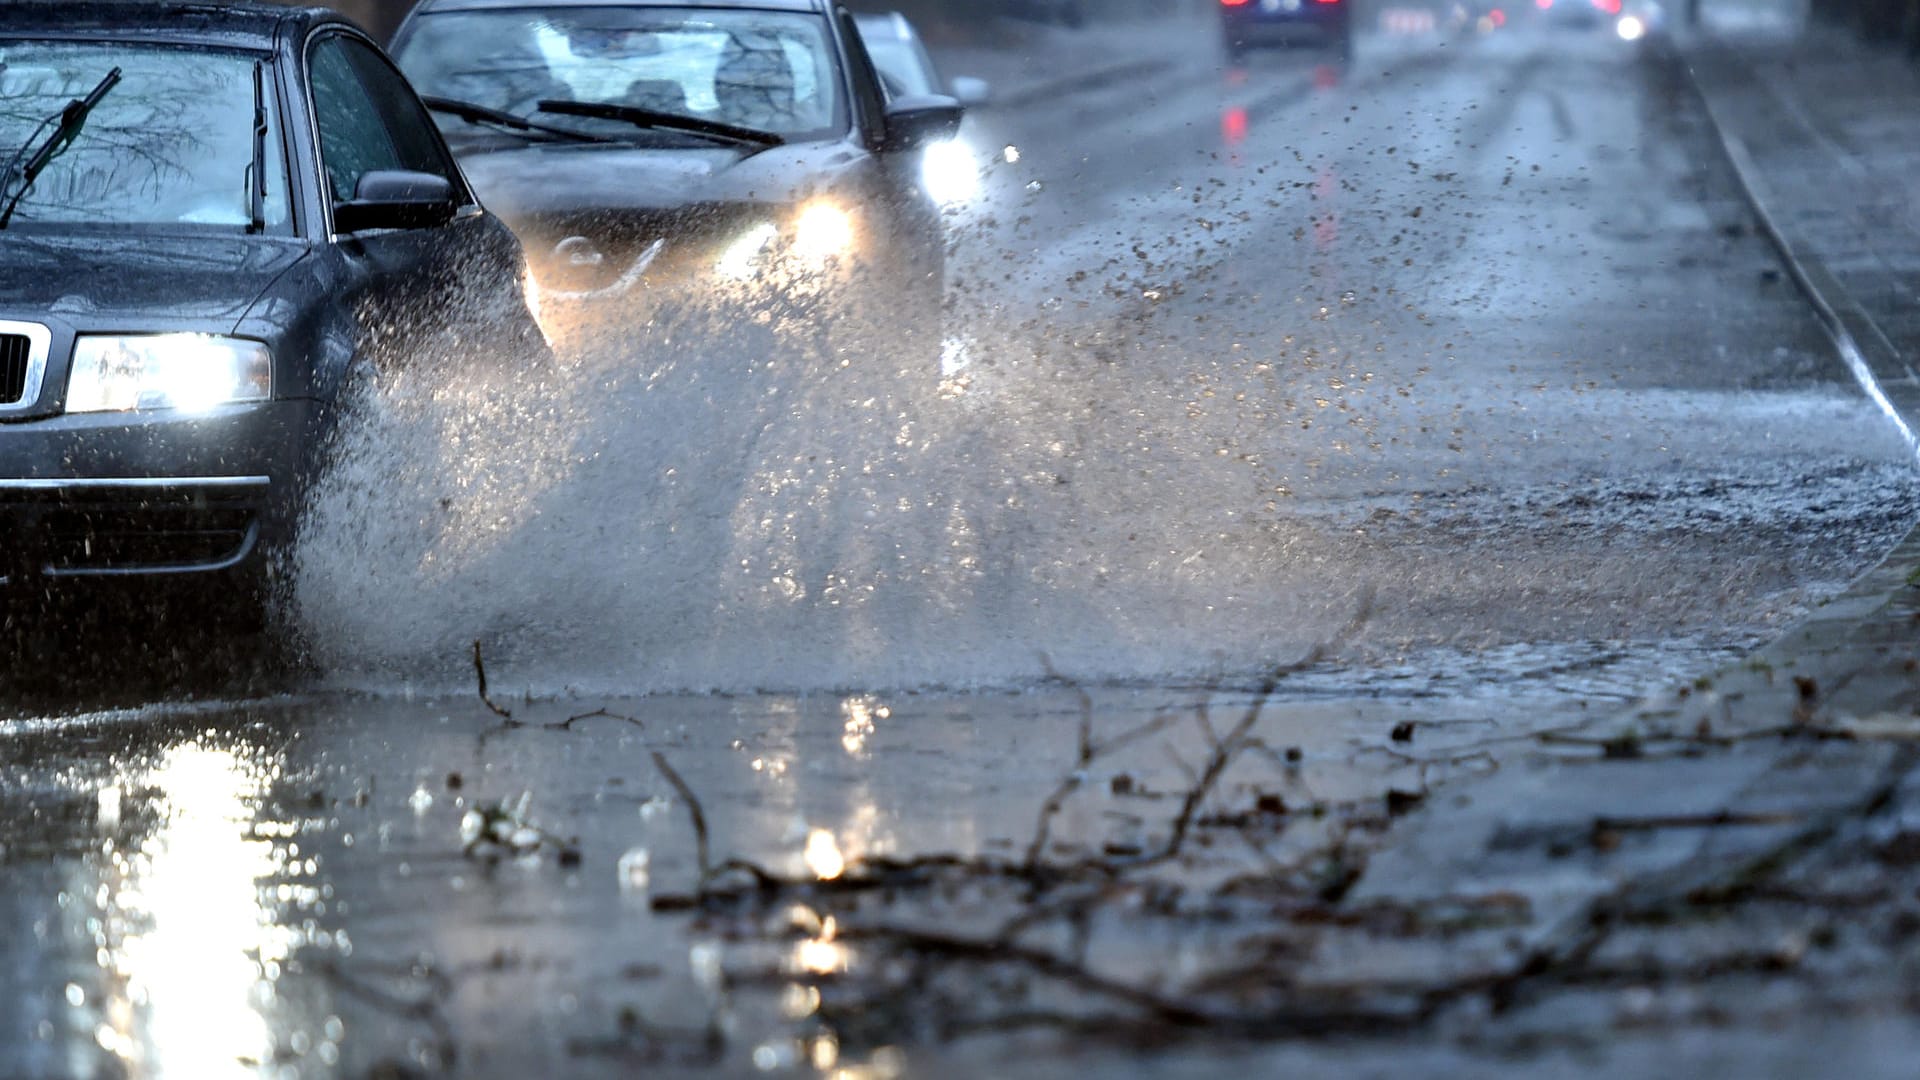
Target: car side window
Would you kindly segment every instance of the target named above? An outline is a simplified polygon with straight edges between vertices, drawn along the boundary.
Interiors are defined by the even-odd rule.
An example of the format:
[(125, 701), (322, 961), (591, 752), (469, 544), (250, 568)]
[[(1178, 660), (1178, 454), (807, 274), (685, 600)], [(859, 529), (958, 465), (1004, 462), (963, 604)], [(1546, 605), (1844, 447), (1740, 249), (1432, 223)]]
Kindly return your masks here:
[(402, 77), (367, 45), (349, 37), (334, 35), (316, 41), (308, 57), (321, 154), (334, 200), (352, 200), (361, 177), (372, 170), (405, 170), (429, 173), (447, 178), (456, 193), (464, 193), (464, 186), (434, 133), (430, 118), (407, 88)]
[(843, 7), (837, 12), (848, 58), (856, 112), (860, 128), (871, 136), (884, 132), (885, 127), (883, 95), (879, 77), (851, 14)]

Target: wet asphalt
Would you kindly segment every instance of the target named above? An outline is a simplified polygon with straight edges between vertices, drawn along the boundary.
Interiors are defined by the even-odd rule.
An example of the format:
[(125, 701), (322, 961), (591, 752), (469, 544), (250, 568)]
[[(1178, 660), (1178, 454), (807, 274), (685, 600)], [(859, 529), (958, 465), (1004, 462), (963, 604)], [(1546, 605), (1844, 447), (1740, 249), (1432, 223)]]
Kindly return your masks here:
[[(889, 537), (884, 519), (844, 543), (812, 544), (804, 514), (764, 543), (788, 552), (751, 590), (670, 537), (637, 538), (710, 594), (669, 597), (643, 572), (557, 558), (541, 573), (581, 575), (619, 598), (587, 623), (516, 631), (512, 610), (423, 602), (441, 588), (482, 596), (522, 558), (393, 577), (393, 606), (307, 630), (320, 660), (265, 657), (254, 638), (176, 618), (157, 638), (140, 625), (39, 626), (19, 615), (0, 717), (0, 1075), (626, 1075), (635, 1070), (948, 1072), (1009, 1052), (990, 1039), (955, 1050), (941, 1025), (910, 1009), (861, 1024), (830, 1008), (838, 985), (891, 978), (898, 958), (837, 939), (823, 900), (791, 895), (691, 914), (677, 907), (699, 873), (689, 801), (654, 760), (659, 754), (694, 793), (715, 851), (797, 879), (835, 879), (863, 858), (1020, 859), (1060, 779), (1078, 778), (1045, 850), (1064, 859), (1151, 851), (1218, 735), (1251, 708), (1260, 750), (1236, 761), (1216, 791), (1221, 815), (1315, 806), (1301, 826), (1181, 868), (1189, 878), (1310, 859), (1375, 811), (1490, 771), (1511, 740), (1623, 704), (1752, 647), (1875, 561), (1917, 516), (1906, 449), (1859, 395), (1751, 222), (1682, 77), (1661, 53), (1594, 36), (1368, 37), (1351, 72), (1285, 53), (1225, 71), (1200, 39), (1154, 76), (970, 119), (984, 193), (952, 214), (953, 356), (909, 405), (938, 454), (880, 457), (890, 480), (860, 497), (937, 490), (947, 501), (901, 526), (944, 520), (966, 543)], [(754, 536), (786, 466), (817, 446), (772, 428), (784, 419), (832, 452), (840, 402), (801, 397), (766, 420), (762, 458), (689, 457), (686, 468), (752, 467), (768, 484), (716, 476), (728, 527)], [(1180, 972), (1206, 933), (1186, 924), (1104, 938), (1116, 973)], [(960, 881), (891, 914), (960, 931), (1018, 909), (1019, 897)], [(1089, 764), (1076, 759), (1081, 718), (1100, 739), (1152, 724), (1155, 735)], [(368, 627), (431, 611), (402, 649)], [(1333, 646), (1260, 696), (1261, 671)], [(335, 576), (371, 565), (363, 555), (316, 564)], [(1016, 992), (984, 975), (967, 992), (982, 999)], [(1100, 1037), (1047, 1053), (1114, 1052)], [(476, 694), (475, 638), (491, 701)]]

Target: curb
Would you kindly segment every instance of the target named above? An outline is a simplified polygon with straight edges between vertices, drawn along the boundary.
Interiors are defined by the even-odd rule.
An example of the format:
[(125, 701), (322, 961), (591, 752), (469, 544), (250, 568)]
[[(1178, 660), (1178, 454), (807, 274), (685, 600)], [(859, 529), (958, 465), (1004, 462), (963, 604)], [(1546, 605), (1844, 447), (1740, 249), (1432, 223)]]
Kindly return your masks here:
[[(1666, 741), (1693, 744), (1766, 733), (1823, 735), (1868, 741), (1920, 725), (1912, 704), (1917, 683), (1911, 655), (1920, 618), (1920, 526), (1853, 583), (1744, 660), (1685, 685), (1651, 693), (1641, 704), (1608, 720), (1621, 730), (1606, 752), (1639, 754), (1644, 744)], [(1920, 403), (1919, 383), (1878, 326), (1823, 264), (1784, 227), (1769, 205), (1771, 194), (1744, 142), (1731, 132), (1691, 63), (1677, 56), (1735, 175), (1742, 197), (1864, 392), (1898, 428), (1918, 458), (1920, 447), (1908, 418), (1917, 411), (1897, 404), (1883, 389), (1881, 373), (1889, 373), (1901, 398)], [(1842, 693), (1867, 709), (1832, 707), (1832, 698)]]
[(1725, 157), (1735, 174), (1744, 200), (1796, 284), (1813, 309), (1861, 389), (1898, 429), (1910, 449), (1920, 461), (1920, 437), (1916, 437), (1912, 416), (1919, 410), (1897, 406), (1884, 389), (1888, 385), (1920, 389), (1920, 377), (1906, 364), (1879, 326), (1845, 289), (1821, 260), (1806, 252), (1806, 245), (1798, 244), (1770, 210), (1771, 194), (1743, 140), (1733, 134), (1690, 62), (1682, 64), (1695, 95), (1702, 104)]

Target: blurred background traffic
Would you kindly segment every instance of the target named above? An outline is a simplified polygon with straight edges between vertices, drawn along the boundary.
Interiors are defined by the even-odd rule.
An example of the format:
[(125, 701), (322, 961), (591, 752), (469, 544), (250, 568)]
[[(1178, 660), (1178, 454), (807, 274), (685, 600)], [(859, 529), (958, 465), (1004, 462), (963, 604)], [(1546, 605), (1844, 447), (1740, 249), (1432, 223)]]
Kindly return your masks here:
[[(1169, 15), (1204, 15), (1220, 5), (1221, 0), (854, 0), (848, 5), (856, 11), (898, 11), (911, 17), (932, 42), (966, 41), (985, 35), (1017, 34), (1023, 26), (1048, 25), (1075, 28), (1094, 24)], [(1920, 56), (1920, 0), (1788, 0), (1787, 6), (1803, 6), (1814, 20), (1852, 28), (1871, 40), (1897, 44)], [(1428, 11), (1441, 26), (1471, 7), (1497, 8), (1499, 4), (1476, 0), (1356, 0), (1362, 24), (1379, 23), (1389, 11), (1397, 20), (1409, 12)], [(412, 0), (335, 0), (328, 5), (353, 17), (378, 35), (390, 34), (413, 5)], [(1672, 0), (1670, 18), (1678, 21), (1711, 16), (1712, 0)], [(1552, 8), (1552, 0), (1518, 0), (1510, 6)]]

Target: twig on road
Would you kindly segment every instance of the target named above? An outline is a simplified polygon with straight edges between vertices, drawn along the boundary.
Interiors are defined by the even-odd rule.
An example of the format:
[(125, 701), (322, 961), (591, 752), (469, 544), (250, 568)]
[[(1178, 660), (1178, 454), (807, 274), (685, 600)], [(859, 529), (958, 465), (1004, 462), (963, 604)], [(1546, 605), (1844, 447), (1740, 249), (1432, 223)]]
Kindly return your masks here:
[(710, 859), (710, 843), (708, 826), (702, 804), (690, 787), (659, 751), (652, 751), (651, 755), (656, 767), (668, 781), (688, 807), (696, 839), (696, 853), (700, 887), (703, 892), (712, 874)]
[(1285, 679), (1310, 668), (1357, 635), (1371, 618), (1375, 594), (1370, 585), (1363, 593), (1355, 614), (1334, 638), (1316, 645), (1298, 660), (1271, 670), (1266, 674), (1241, 717), (1224, 736), (1216, 736), (1204, 705), (1197, 714), (1197, 718), (1213, 746), (1213, 751), (1195, 783), (1190, 787), (1174, 820), (1169, 838), (1162, 850), (1143, 859), (1143, 863), (1164, 862), (1178, 857), (1192, 828), (1195, 816), (1228, 768), (1248, 744), (1252, 731), (1262, 716), (1266, 705)]
[(511, 711), (495, 703), (489, 696), (487, 676), (483, 658), (481, 641), (475, 639), (472, 646), (472, 660), (477, 682), (478, 695), (483, 704), (494, 714), (510, 722), (513, 715)]
[(314, 967), (320, 978), (343, 996), (360, 1000), (394, 1016), (424, 1025), (433, 1032), (438, 1071), (453, 1072), (458, 1064), (458, 1043), (443, 1006), (453, 996), (454, 986), (447, 976), (425, 962), (402, 969), (382, 968), (362, 963), (355, 965), (380, 978), (413, 980), (425, 984), (425, 992), (412, 996), (396, 993), (355, 974), (350, 974), (335, 960), (325, 957)]
[(620, 722), (645, 731), (645, 724), (635, 717), (614, 713), (604, 707), (595, 711), (571, 716), (562, 721), (541, 725), (547, 730), (572, 731), (574, 723), (596, 719), (605, 719)]

